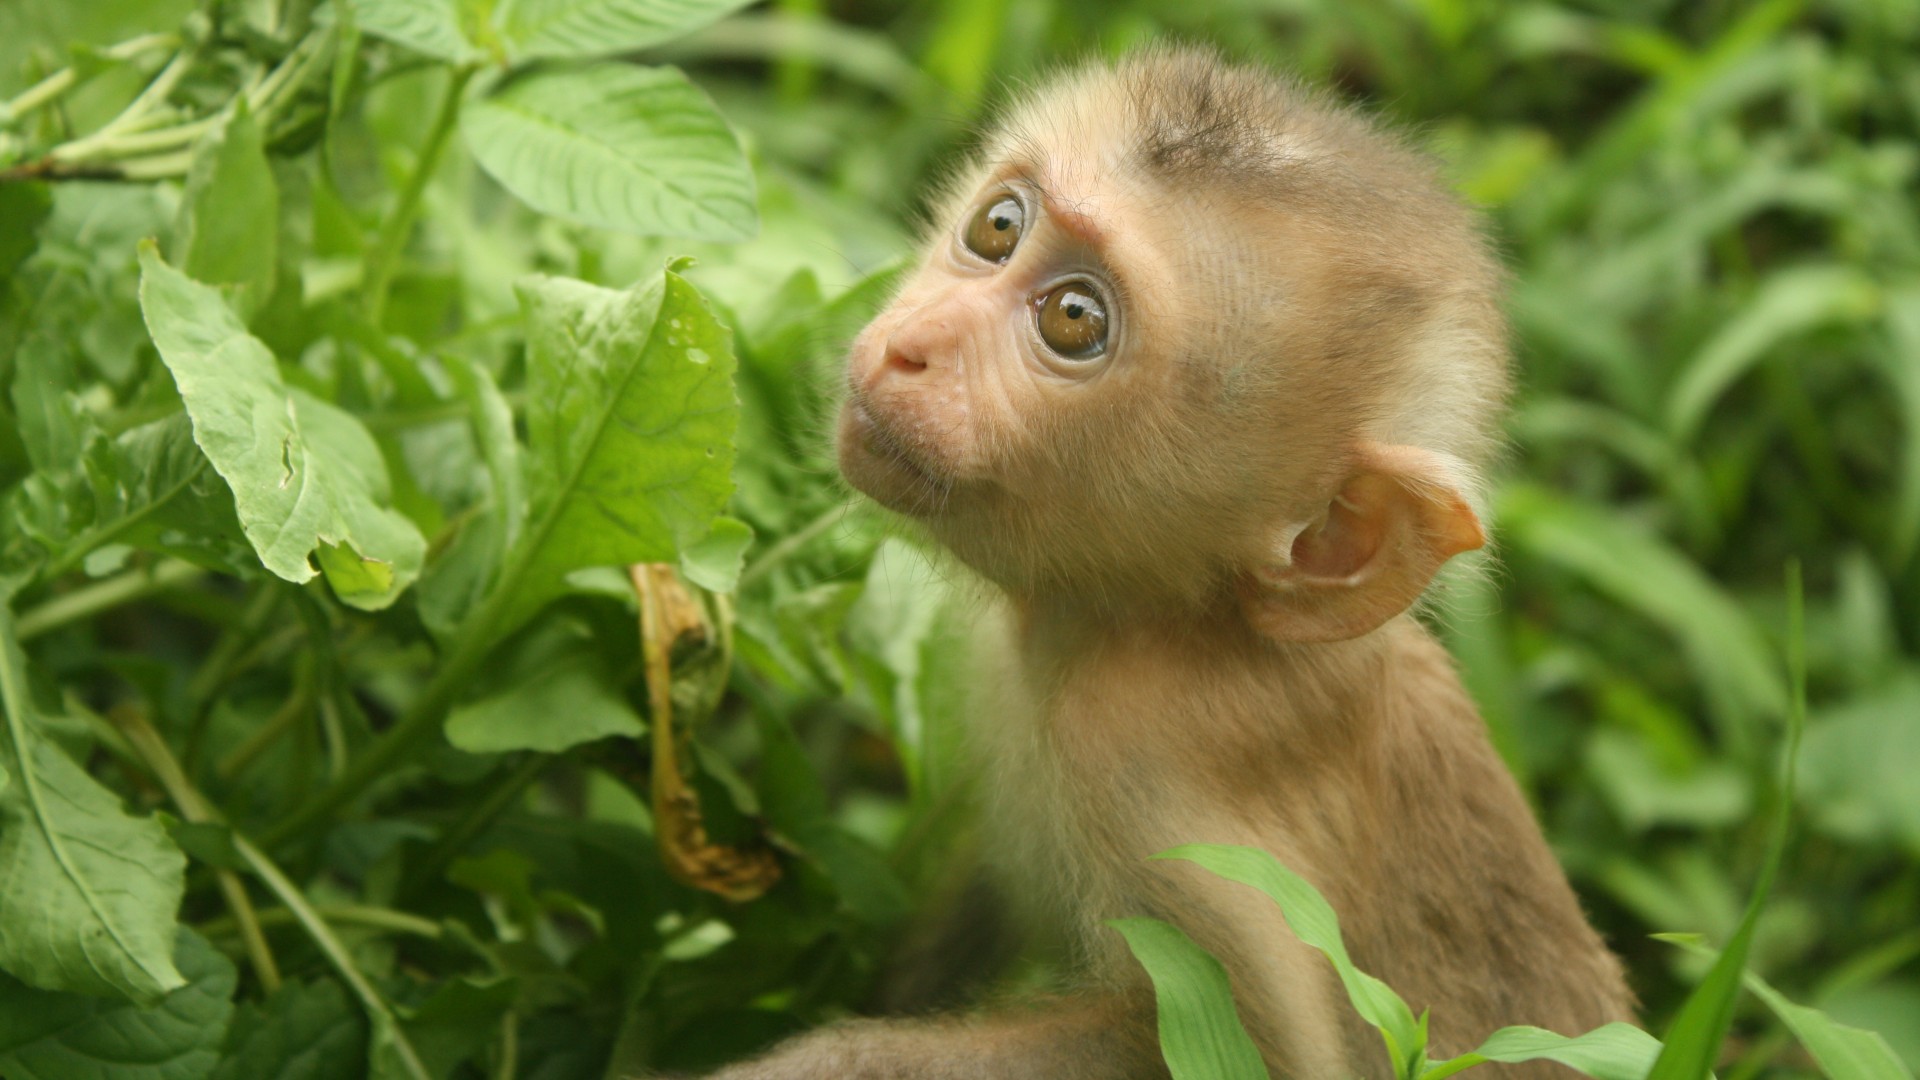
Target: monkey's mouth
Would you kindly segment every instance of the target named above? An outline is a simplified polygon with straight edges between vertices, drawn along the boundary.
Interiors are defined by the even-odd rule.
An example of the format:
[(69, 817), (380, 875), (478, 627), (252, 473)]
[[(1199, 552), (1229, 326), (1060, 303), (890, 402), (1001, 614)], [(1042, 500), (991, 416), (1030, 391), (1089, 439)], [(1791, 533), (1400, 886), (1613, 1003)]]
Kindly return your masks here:
[(879, 419), (856, 392), (844, 405), (841, 418), (840, 447), (841, 467), (850, 483), (892, 510), (923, 517), (942, 508), (952, 488), (952, 480), (930, 465), (908, 441)]

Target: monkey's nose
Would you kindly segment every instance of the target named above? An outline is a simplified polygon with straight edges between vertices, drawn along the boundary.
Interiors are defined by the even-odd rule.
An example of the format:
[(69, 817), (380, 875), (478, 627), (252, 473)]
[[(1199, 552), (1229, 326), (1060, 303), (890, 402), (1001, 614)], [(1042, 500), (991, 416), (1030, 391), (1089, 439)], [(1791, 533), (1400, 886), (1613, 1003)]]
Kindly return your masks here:
[(925, 371), (927, 366), (925, 361), (904, 351), (890, 340), (886, 346), (883, 361), (883, 367), (886, 371), (907, 375), (916, 375)]

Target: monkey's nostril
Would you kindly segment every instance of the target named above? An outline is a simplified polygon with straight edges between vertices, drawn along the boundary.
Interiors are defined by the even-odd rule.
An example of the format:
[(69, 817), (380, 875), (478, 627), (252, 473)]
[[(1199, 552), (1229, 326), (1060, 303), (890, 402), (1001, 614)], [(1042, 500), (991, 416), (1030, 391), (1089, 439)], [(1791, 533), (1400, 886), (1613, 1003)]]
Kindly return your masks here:
[(886, 350), (883, 363), (886, 368), (910, 375), (922, 373), (927, 367), (925, 362), (910, 356), (896, 348), (890, 346)]

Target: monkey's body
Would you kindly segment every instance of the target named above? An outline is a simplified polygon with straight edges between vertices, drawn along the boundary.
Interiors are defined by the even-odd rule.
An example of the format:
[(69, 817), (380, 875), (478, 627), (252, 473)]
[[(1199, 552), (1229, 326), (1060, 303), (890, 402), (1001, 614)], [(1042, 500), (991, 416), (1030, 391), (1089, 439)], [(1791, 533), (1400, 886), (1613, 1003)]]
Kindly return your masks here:
[[(1098, 645), (1081, 641), (1066, 658), (1048, 648), (1062, 633), (1030, 625), (1014, 639), (1029, 709), (1003, 711), (992, 721), (988, 796), (997, 842), (1011, 847), (1003, 873), (1052, 898), (1105, 984), (1143, 995), (1138, 967), (1104, 919), (1150, 913), (1178, 925), (1227, 965), (1247, 1026), (1281, 1077), (1390, 1076), (1380, 1037), (1355, 1015), (1325, 958), (1299, 943), (1266, 896), (1186, 864), (1146, 861), (1153, 853), (1194, 841), (1266, 848), (1322, 890), (1341, 917), (1350, 952), (1359, 967), (1384, 979), (1418, 1011), (1431, 1007), (1434, 1055), (1456, 1056), (1502, 1025), (1525, 1023), (1573, 1034), (1632, 1015), (1618, 963), (1593, 933), (1442, 650), (1416, 622), (1405, 617), (1338, 650), (1281, 648), (1253, 635), (1131, 633), (1118, 626)], [(1138, 676), (1172, 659), (1190, 676), (1180, 685)], [(1074, 1072), (1072, 1076), (1156, 1075), (1152, 1059), (1135, 1070)], [(1506, 1076), (1569, 1076), (1554, 1066), (1514, 1067)]]
[[(1151, 854), (1194, 841), (1261, 846), (1318, 887), (1339, 914), (1354, 960), (1431, 1014), (1434, 1052), (1455, 1056), (1498, 1026), (1528, 1022), (1572, 1035), (1629, 1014), (1620, 968), (1594, 934), (1440, 648), (1408, 614), (1446, 560), (1485, 542), (1474, 508), (1508, 382), (1499, 271), (1470, 216), (1421, 157), (1355, 113), (1278, 79), (1192, 50), (1165, 50), (1074, 71), (1023, 100), (987, 139), (980, 164), (955, 180), (920, 269), (853, 345), (839, 433), (841, 467), (854, 486), (907, 516), (998, 588), (1013, 616), (1009, 652), (986, 678), (1011, 698), (977, 709), (990, 851), (1004, 854), (1007, 885), (1077, 928), (1086, 986), (1058, 1000), (970, 1019), (866, 1022), (826, 1028), (722, 1074), (731, 1080), (1110, 1080), (1164, 1076), (1146, 980), (1104, 918), (1148, 914), (1172, 921), (1227, 964), (1242, 1017), (1277, 1078), (1389, 1077), (1381, 1043), (1352, 1012), (1326, 959), (1298, 941), (1265, 895)], [(1555, 1065), (1506, 1066), (1512, 1077), (1565, 1074)]]

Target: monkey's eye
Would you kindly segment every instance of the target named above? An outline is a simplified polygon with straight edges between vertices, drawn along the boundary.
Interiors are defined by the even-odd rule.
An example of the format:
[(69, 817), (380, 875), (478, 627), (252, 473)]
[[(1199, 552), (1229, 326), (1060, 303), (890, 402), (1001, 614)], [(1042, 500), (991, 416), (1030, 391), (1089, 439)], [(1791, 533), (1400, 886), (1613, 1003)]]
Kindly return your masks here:
[(1003, 196), (980, 209), (968, 223), (963, 236), (964, 243), (970, 251), (992, 262), (1005, 262), (1010, 256), (1020, 240), (1024, 224), (1024, 208), (1018, 200), (1011, 196)]
[(1067, 282), (1042, 295), (1037, 302), (1037, 323), (1042, 338), (1048, 347), (1062, 357), (1077, 360), (1094, 359), (1105, 352), (1107, 337), (1107, 313), (1103, 302), (1092, 286), (1085, 282)]

